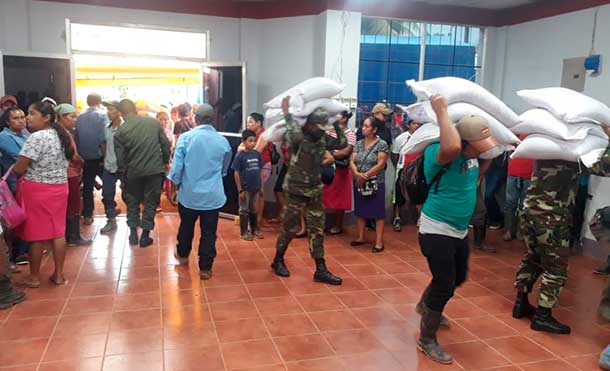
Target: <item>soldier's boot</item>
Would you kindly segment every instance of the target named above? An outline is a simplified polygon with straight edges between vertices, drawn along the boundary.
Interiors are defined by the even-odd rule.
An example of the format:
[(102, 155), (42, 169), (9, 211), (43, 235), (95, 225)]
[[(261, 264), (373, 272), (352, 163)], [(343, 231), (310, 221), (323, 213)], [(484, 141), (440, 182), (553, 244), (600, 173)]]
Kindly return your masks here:
[(451, 364), (454, 358), (441, 347), (437, 340), (436, 334), (440, 325), (442, 316), (441, 312), (433, 311), (422, 305), (423, 312), (420, 324), (420, 336), (417, 343), (417, 348), (424, 353), (427, 357), (436, 362), (443, 364)]
[(24, 301), (27, 295), (24, 292), (16, 290), (13, 286), (9, 277), (5, 275), (0, 277), (0, 309), (7, 309), (11, 307)]
[(511, 241), (515, 239), (516, 238), (517, 230), (517, 216), (513, 214), (509, 213), (505, 213), (505, 233), (503, 237), (504, 242), (505, 241)]
[(529, 303), (528, 296), (528, 292), (520, 291), (517, 296), (513, 309), (512, 316), (517, 319), (534, 316), (536, 309)]
[(281, 277), (289, 277), (290, 273), (284, 261), (284, 257), (285, 251), (280, 251), (278, 250), (272, 263), (271, 266), (275, 274)]
[(69, 217), (67, 220), (67, 225), (66, 242), (68, 246), (72, 246), (91, 245), (94, 241), (90, 239), (85, 239), (81, 237), (80, 232), (80, 217)]
[[(429, 288), (426, 288), (426, 289), (423, 294), (415, 308), (416, 313), (423, 317), (425, 309), (425, 305), (424, 302), (427, 296), (428, 296), (428, 292)], [(450, 327), (450, 323), (448, 319), (443, 315), (441, 314), (440, 326), (443, 327)]]
[(129, 244), (132, 245), (138, 245), (139, 241), (138, 230), (137, 232), (137, 227), (132, 227), (131, 229), (130, 227)]
[(153, 244), (154, 241), (153, 240), (150, 236), (150, 231), (148, 230), (143, 230), (139, 243), (140, 248), (144, 248), (149, 246)]
[(474, 244), (475, 248), (485, 252), (496, 253), (496, 248), (490, 245), (485, 242), (486, 232), (486, 224), (481, 226), (474, 226)]
[(334, 275), (327, 269), (324, 258), (316, 258), (315, 260), (316, 266), (316, 270), (313, 277), (314, 281), (318, 282), (325, 283), (332, 285), (341, 285), (343, 280), (339, 277)]
[(608, 256), (606, 261), (603, 265), (598, 268), (594, 270), (594, 274), (605, 275), (610, 275), (610, 256)]
[(552, 315), (552, 309), (538, 306), (535, 313), (530, 326), (531, 330), (546, 332), (556, 334), (570, 334), (571, 328), (568, 326), (557, 321)]

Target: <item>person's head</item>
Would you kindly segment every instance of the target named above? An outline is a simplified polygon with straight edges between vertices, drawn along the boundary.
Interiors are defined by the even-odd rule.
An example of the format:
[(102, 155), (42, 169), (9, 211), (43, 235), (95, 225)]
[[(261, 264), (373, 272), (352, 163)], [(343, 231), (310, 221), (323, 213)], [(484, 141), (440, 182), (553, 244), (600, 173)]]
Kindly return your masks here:
[(102, 103), (106, 108), (107, 112), (107, 115), (111, 122), (114, 122), (120, 119), (121, 115), (119, 108), (120, 103), (117, 101), (106, 101)]
[(317, 108), (308, 116), (305, 124), (302, 129), (303, 133), (308, 136), (312, 139), (316, 141), (320, 139), (325, 133), (325, 128), (328, 124), (330, 116), (327, 110), (321, 108)]
[(185, 119), (189, 117), (191, 112), (191, 108), (185, 103), (184, 104), (180, 104), (177, 108), (179, 119)]
[(136, 115), (137, 111), (135, 103), (129, 99), (124, 99), (119, 102), (118, 109), (121, 115), (125, 118), (129, 115)]
[(18, 104), (16, 97), (7, 95), (0, 98), (0, 110), (5, 111), (14, 106), (17, 106)]
[(64, 103), (56, 106), (55, 110), (59, 124), (65, 129), (70, 130), (74, 128), (76, 123), (77, 113), (75, 107), (69, 104)]
[(205, 103), (199, 106), (195, 114), (195, 123), (198, 125), (213, 125), (214, 115), (214, 109), (209, 104)]
[(26, 126), (26, 121), (24, 112), (20, 108), (16, 106), (11, 106), (5, 110), (0, 121), (1, 125), (8, 128), (16, 133), (21, 133)]
[(178, 107), (176, 106), (171, 109), (170, 113), (172, 121), (175, 122), (179, 121), (180, 117), (179, 116)]
[(256, 133), (251, 130), (247, 129), (242, 132), (242, 142), (244, 145), (246, 150), (249, 151), (253, 151), (256, 145), (257, 140), (256, 137)]
[(170, 127), (170, 119), (168, 114), (166, 113), (168, 112), (161, 111), (157, 113), (156, 118), (159, 122), (160, 123), (162, 128), (166, 129)]
[(407, 124), (407, 129), (409, 133), (413, 134), (421, 125), (418, 121), (412, 119), (411, 118)]
[(339, 114), (339, 120), (338, 118), (339, 123), (343, 126), (347, 126), (348, 122), (351, 118), (353, 115), (353, 113), (349, 111), (344, 111)]
[(102, 99), (100, 95), (96, 93), (92, 93), (87, 96), (87, 105), (90, 107), (97, 107), (102, 104)]
[[(73, 158), (75, 149), (72, 144), (68, 131), (61, 126), (57, 121), (58, 114), (56, 113), (54, 105), (47, 101), (38, 101), (30, 105), (28, 109), (27, 121), (29, 129), (32, 131), (51, 129), (55, 130), (58, 136), (66, 159), (70, 160)], [(74, 116), (76, 110), (74, 108)]]
[(257, 133), (263, 126), (264, 121), (264, 117), (261, 113), (254, 112), (249, 115), (247, 119), (246, 128)]
[(396, 105), (393, 110), (394, 117), (395, 116), (402, 116), (404, 112), (403, 111), (398, 105)]
[(456, 126), (456, 128), (462, 140), (462, 154), (467, 158), (476, 158), (480, 155), (497, 147), (497, 142), (491, 135), (489, 123), (483, 117), (471, 115), (469, 116), (462, 117)]
[(384, 103), (377, 103), (373, 108), (372, 112), (372, 116), (379, 120), (384, 122), (388, 120), (392, 113), (392, 110)]
[(362, 127), (362, 133), (364, 137), (370, 139), (375, 137), (382, 123), (381, 121), (375, 120), (369, 118), (364, 120)]

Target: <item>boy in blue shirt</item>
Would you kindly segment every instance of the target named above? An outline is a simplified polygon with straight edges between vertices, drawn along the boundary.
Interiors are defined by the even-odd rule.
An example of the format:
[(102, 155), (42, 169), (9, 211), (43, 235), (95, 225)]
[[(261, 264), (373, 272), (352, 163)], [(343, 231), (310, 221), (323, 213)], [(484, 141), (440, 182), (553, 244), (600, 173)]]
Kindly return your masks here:
[[(244, 130), (242, 134), (242, 141), (245, 149), (237, 154), (233, 162), (232, 167), (234, 171), (235, 181), (239, 195), (239, 210), (240, 230), (241, 238), (247, 241), (252, 241), (254, 235), (258, 238), (263, 238), (262, 232), (258, 229), (257, 222), (257, 212), (256, 208), (258, 197), (263, 197), (262, 184), (262, 173), (263, 161), (260, 153), (254, 150), (256, 143), (256, 132), (249, 130)], [(250, 230), (247, 227), (249, 222)]]

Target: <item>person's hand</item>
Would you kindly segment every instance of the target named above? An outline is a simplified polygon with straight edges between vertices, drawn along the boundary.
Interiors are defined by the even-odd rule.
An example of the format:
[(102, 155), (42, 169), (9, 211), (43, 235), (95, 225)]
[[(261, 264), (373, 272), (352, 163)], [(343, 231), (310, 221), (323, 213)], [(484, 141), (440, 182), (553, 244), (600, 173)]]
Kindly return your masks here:
[(242, 142), (241, 145), (240, 143), (237, 149), (237, 152), (241, 152), (245, 150), (245, 146)]
[(244, 193), (243, 191), (239, 193), (239, 198), (241, 201), (245, 201), (246, 197), (245, 191)]
[(430, 102), (432, 107), (434, 111), (437, 115), (440, 113), (445, 112), (447, 109), (447, 103), (445, 99), (442, 95), (435, 94), (430, 97)]
[(288, 115), (289, 113), (290, 100), (290, 96), (287, 96), (283, 98), (281, 105), (282, 111), (284, 115)]

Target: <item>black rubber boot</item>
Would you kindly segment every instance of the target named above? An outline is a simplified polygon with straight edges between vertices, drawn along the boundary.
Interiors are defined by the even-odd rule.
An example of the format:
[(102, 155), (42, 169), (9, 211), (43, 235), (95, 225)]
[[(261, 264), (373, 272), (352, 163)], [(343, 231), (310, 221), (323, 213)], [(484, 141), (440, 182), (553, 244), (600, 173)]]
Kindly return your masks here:
[(274, 259), (271, 265), (271, 267), (276, 275), (280, 276), (281, 277), (289, 277), (290, 273), (284, 261), (284, 253), (280, 253), (278, 250)]
[(87, 239), (83, 239), (80, 234), (80, 217), (72, 217), (67, 219), (67, 229), (70, 234), (66, 233), (66, 241), (68, 246), (92, 245), (93, 240)]
[(256, 213), (249, 213), (248, 216), (249, 219), (251, 232), (254, 237), (259, 238), (259, 239), (264, 237), (258, 226), (258, 217)]
[(5, 274), (0, 280), (0, 309), (7, 309), (11, 307), (24, 301), (26, 297), (25, 293), (17, 290), (14, 288), (9, 278)]
[[(415, 310), (418, 315), (423, 316), (424, 312), (425, 305), (424, 303), (428, 295), (429, 287), (424, 291), (420, 300), (416, 306)], [(450, 323), (448, 319), (443, 315), (441, 313), (441, 317), (440, 326), (443, 327), (450, 327)]]
[(519, 292), (514, 305), (512, 314), (513, 318), (519, 319), (528, 317), (532, 317), (535, 314), (536, 310), (529, 302), (528, 297), (528, 292)]
[(453, 363), (453, 357), (440, 346), (437, 340), (436, 334), (440, 325), (442, 315), (440, 312), (432, 311), (424, 306), (423, 307), (423, 312), (420, 324), (420, 336), (417, 343), (417, 348), (424, 353), (427, 357), (436, 362), (443, 364), (449, 364)]
[(332, 285), (342, 285), (342, 279), (334, 275), (327, 269), (324, 258), (319, 258), (315, 260), (316, 266), (316, 270), (314, 274), (314, 281), (318, 282), (325, 283)]
[(137, 228), (130, 228), (129, 243), (131, 245), (138, 245), (139, 241), (139, 238)]
[(248, 227), (249, 219), (247, 214), (239, 214), (240, 234), (242, 238), (248, 240), (252, 240), (252, 237), (249, 232)]
[(571, 328), (568, 326), (557, 321), (552, 315), (552, 309), (538, 306), (536, 310), (530, 326), (531, 330), (546, 332), (556, 334), (570, 334)]
[(505, 215), (505, 219), (504, 223), (505, 227), (505, 233), (503, 237), (504, 242), (505, 241), (511, 241), (515, 239), (516, 238), (517, 230), (517, 216), (513, 214), (507, 213)]
[(594, 270), (595, 275), (596, 274), (603, 275), (610, 275), (610, 256), (608, 256), (606, 262), (600, 267)]
[(140, 248), (144, 248), (149, 246), (153, 244), (153, 240), (150, 236), (150, 231), (148, 230), (143, 230), (139, 243)]
[(490, 245), (485, 242), (486, 232), (486, 225), (481, 226), (474, 226), (474, 247), (482, 251), (494, 253), (496, 252), (496, 248)]

